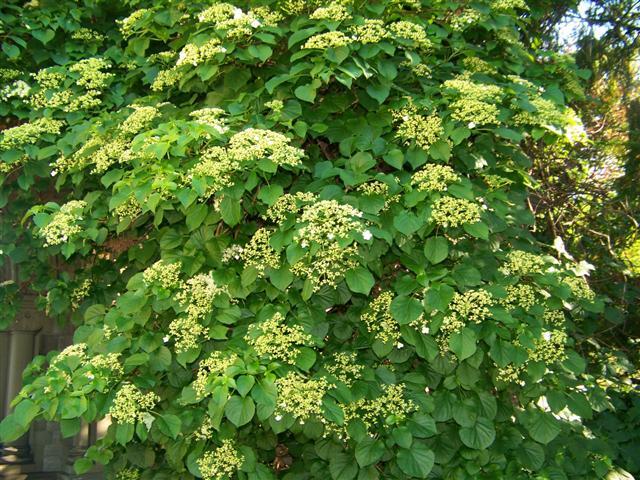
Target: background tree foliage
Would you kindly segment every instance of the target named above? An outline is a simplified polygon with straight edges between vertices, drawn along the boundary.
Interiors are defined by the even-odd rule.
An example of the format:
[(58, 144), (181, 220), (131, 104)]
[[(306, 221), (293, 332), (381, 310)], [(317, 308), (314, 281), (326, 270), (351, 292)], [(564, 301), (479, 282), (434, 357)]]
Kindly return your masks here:
[[(594, 65), (559, 54), (548, 35), (566, 11), (551, 11), (548, 4), (504, 0), (465, 3), (440, 1), (203, 3), (86, 0), (5, 4), (1, 9), (3, 86), (1, 92), (2, 254), (19, 267), (19, 282), (2, 286), (5, 304), (30, 290), (40, 292), (42, 307), (52, 316), (76, 323), (75, 346), (32, 362), (13, 413), (0, 424), (2, 439), (17, 438), (37, 417), (60, 422), (64, 436), (74, 435), (82, 423), (112, 415), (110, 430), (75, 466), (79, 472), (103, 463), (110, 478), (416, 478), (596, 478), (638, 468), (631, 455), (635, 432), (619, 432), (638, 408), (616, 417), (614, 407), (629, 406), (633, 389), (633, 367), (615, 352), (592, 347), (596, 331), (627, 317), (633, 294), (607, 289), (597, 299), (585, 278), (585, 266), (549, 247), (560, 234), (577, 259), (599, 264), (593, 275), (613, 275), (618, 285), (629, 285), (619, 252), (628, 245), (634, 214), (632, 136), (585, 137), (576, 110), (586, 112), (605, 83)], [(604, 151), (629, 152), (626, 181), (607, 177), (586, 192), (591, 168), (609, 160)], [(610, 202), (601, 224), (620, 223), (609, 253), (602, 246), (591, 209), (603, 198)], [(606, 114), (627, 103), (597, 104)], [(589, 257), (576, 254), (579, 241), (588, 246)], [(14, 308), (5, 308), (3, 323), (10, 324)], [(627, 183), (611, 192), (611, 181)], [(534, 233), (534, 214), (543, 218)], [(614, 41), (602, 49), (622, 48)]]

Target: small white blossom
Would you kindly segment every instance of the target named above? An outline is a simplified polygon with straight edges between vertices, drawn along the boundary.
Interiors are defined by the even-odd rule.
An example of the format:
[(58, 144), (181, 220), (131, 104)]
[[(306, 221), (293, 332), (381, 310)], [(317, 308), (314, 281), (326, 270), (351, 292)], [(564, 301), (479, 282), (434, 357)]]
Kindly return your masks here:
[(363, 238), (368, 241), (372, 239), (373, 237), (373, 236), (370, 230), (366, 229), (368, 230), (364, 230), (362, 233)]

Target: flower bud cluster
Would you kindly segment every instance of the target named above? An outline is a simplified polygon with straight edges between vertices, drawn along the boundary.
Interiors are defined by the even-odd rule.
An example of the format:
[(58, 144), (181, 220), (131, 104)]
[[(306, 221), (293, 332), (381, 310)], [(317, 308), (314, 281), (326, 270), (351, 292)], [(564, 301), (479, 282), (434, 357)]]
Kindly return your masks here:
[(245, 339), (254, 349), (259, 356), (264, 357), (268, 357), (282, 361), (290, 364), (294, 364), (299, 353), (295, 346), (312, 344), (312, 337), (305, 333), (303, 328), (299, 325), (288, 326), (285, 322), (285, 317), (279, 312), (274, 314), (271, 318), (258, 324), (251, 325)]
[(501, 302), (508, 310), (512, 310), (518, 307), (528, 311), (536, 302), (536, 295), (535, 290), (532, 286), (524, 284), (519, 284), (517, 285), (511, 285), (506, 287), (507, 297), (501, 300)]
[(71, 302), (71, 306), (73, 310), (77, 310), (79, 307), (82, 300), (86, 298), (89, 294), (93, 283), (91, 279), (84, 279), (81, 284), (72, 291), (70, 297)]
[(316, 20), (327, 20), (331, 21), (340, 22), (352, 17), (344, 6), (338, 3), (331, 3), (326, 6), (318, 8), (310, 14), (310, 18)]
[(119, 132), (123, 135), (128, 136), (132, 136), (137, 134), (148, 127), (160, 114), (159, 110), (155, 107), (151, 106), (133, 106), (134, 110), (124, 122), (119, 127)]
[(355, 40), (363, 44), (370, 44), (377, 43), (389, 37), (389, 33), (386, 28), (383, 21), (378, 19), (366, 19), (362, 25), (353, 26), (352, 30)]
[(208, 451), (196, 461), (203, 479), (208, 480), (218, 480), (226, 478), (231, 478), (242, 465), (244, 461), (244, 456), (236, 449), (235, 442), (228, 439), (221, 441), (221, 446), (212, 451)]
[(335, 242), (323, 247), (313, 254), (309, 253), (301, 260), (295, 263), (291, 268), (291, 272), (295, 275), (312, 280), (314, 293), (319, 291), (323, 286), (334, 287), (338, 284), (339, 280), (343, 278), (346, 271), (359, 266), (356, 257), (358, 253), (357, 247), (353, 245), (346, 247), (342, 247)]
[(196, 66), (205, 62), (211, 59), (218, 54), (225, 53), (226, 49), (221, 46), (221, 40), (214, 38), (201, 45), (198, 45), (191, 43), (186, 44), (179, 53), (176, 67), (180, 67), (184, 65), (189, 65)]
[(549, 364), (566, 359), (565, 346), (568, 337), (565, 331), (560, 329), (553, 329), (553, 330), (543, 332), (543, 335), (541, 339), (536, 339), (534, 342), (535, 347), (528, 350), (529, 359), (532, 361), (540, 361)]
[(543, 127), (556, 126), (564, 126), (567, 122), (567, 118), (564, 113), (553, 101), (545, 99), (540, 96), (536, 96), (529, 99), (529, 103), (535, 107), (535, 112), (522, 111), (513, 117), (513, 122), (517, 125), (530, 125)]
[(217, 285), (210, 274), (198, 274), (185, 282), (176, 296), (176, 300), (180, 303), (185, 310), (188, 316), (197, 319), (203, 319), (211, 312), (213, 300), (218, 296), (222, 294), (228, 294), (228, 290), (226, 286)]
[(182, 266), (180, 262), (168, 263), (160, 259), (151, 266), (144, 270), (143, 277), (144, 282), (148, 285), (156, 284), (166, 289), (174, 289), (180, 287), (180, 274)]
[(206, 198), (234, 184), (234, 174), (241, 170), (240, 163), (229, 156), (224, 148), (218, 146), (214, 146), (203, 152), (199, 162), (187, 172), (186, 178), (190, 180), (193, 186), (194, 179), (207, 179), (207, 188), (203, 195)]
[(143, 393), (134, 385), (130, 383), (124, 383), (117, 392), (109, 411), (112, 418), (119, 423), (128, 423), (132, 424), (138, 421), (142, 421), (145, 415), (149, 410), (153, 409), (160, 400), (159, 396), (153, 392)]
[(540, 255), (520, 250), (512, 250), (507, 254), (506, 263), (498, 270), (505, 275), (514, 276), (523, 276), (535, 274), (542, 274), (546, 269), (546, 262), (542, 256)]
[(98, 354), (91, 358), (88, 363), (93, 369), (107, 371), (111, 377), (121, 377), (124, 373), (123, 367), (119, 360), (120, 354), (114, 353), (110, 353), (106, 354)]
[(4, 101), (8, 101), (12, 98), (25, 98), (29, 96), (31, 88), (25, 81), (21, 80), (17, 80), (9, 84), (6, 85), (0, 89), (0, 100)]
[(414, 143), (426, 150), (444, 135), (444, 130), (441, 119), (436, 113), (428, 116), (419, 114), (417, 108), (413, 103), (409, 103), (400, 110), (392, 112), (394, 122), (398, 125), (396, 133), (396, 137), (401, 139), (406, 144)]
[(525, 1), (526, 0), (491, 0), (491, 6), (492, 10), (499, 11), (505, 11), (517, 9), (529, 11), (529, 7)]
[(339, 31), (332, 31), (311, 36), (305, 43), (302, 48), (305, 49), (314, 49), (325, 50), (331, 48), (346, 46), (352, 43), (352, 40), (343, 33)]
[(124, 468), (116, 473), (115, 480), (140, 480), (140, 471), (135, 468)]
[(315, 379), (311, 379), (294, 372), (290, 372), (284, 377), (276, 380), (278, 395), (275, 413), (276, 419), (285, 414), (289, 414), (298, 420), (303, 423), (313, 417), (323, 417), (322, 404), (323, 398), (331, 386), (325, 378)]
[(101, 42), (105, 40), (105, 36), (94, 30), (85, 27), (81, 27), (81, 28), (77, 30), (72, 33), (71, 38), (75, 40), (79, 40), (87, 42)]
[(393, 300), (393, 294), (386, 290), (370, 303), (366, 311), (362, 313), (361, 320), (365, 323), (367, 330), (379, 340), (384, 343), (397, 343), (400, 337), (399, 326), (397, 322), (394, 318), (391, 312), (390, 307)]
[(45, 240), (45, 246), (59, 245), (68, 241), (68, 240), (82, 231), (82, 227), (77, 223), (83, 219), (82, 214), (87, 205), (85, 201), (72, 200), (61, 206), (59, 210), (51, 215), (49, 223), (41, 228), (38, 235)]
[(250, 240), (243, 248), (241, 257), (246, 266), (255, 268), (260, 277), (264, 276), (267, 268), (278, 269), (280, 266), (280, 257), (279, 253), (275, 251), (269, 242), (271, 237), (270, 232), (264, 228), (260, 228), (254, 234)]
[(411, 184), (417, 187), (418, 191), (438, 192), (447, 191), (447, 186), (460, 180), (460, 177), (451, 166), (436, 164), (427, 164), (422, 169), (412, 175)]
[(130, 194), (127, 198), (123, 203), (114, 208), (114, 213), (119, 220), (126, 218), (134, 219), (139, 216), (142, 212), (142, 207), (137, 199), (134, 194)]
[(235, 363), (239, 357), (234, 353), (227, 353), (220, 351), (214, 351), (205, 359), (201, 361), (199, 367), (196, 378), (193, 383), (193, 388), (195, 391), (198, 398), (204, 398), (206, 394), (206, 388), (208, 380), (212, 375), (219, 376), (224, 375), (227, 369)]
[(432, 46), (432, 42), (428, 39), (426, 31), (424, 27), (418, 24), (408, 21), (401, 20), (391, 23), (388, 28), (391, 35), (400, 40), (409, 41), (422, 49), (428, 49)]
[(139, 22), (147, 16), (153, 13), (150, 9), (138, 9), (132, 13), (127, 17), (121, 20), (117, 20), (116, 23), (119, 24), (119, 29), (122, 35), (125, 39), (133, 35), (136, 31), (137, 23)]
[(575, 276), (573, 277), (567, 277), (563, 279), (563, 283), (569, 287), (574, 297), (582, 300), (593, 301), (596, 296), (585, 278), (581, 276)]
[(296, 147), (290, 146), (291, 139), (280, 133), (263, 129), (249, 128), (233, 135), (229, 142), (228, 149), (228, 153), (231, 158), (239, 162), (251, 162), (266, 158), (270, 160), (277, 165), (298, 166), (304, 156), (304, 151)]
[(299, 212), (303, 205), (316, 201), (317, 199), (316, 195), (310, 192), (297, 192), (294, 194), (287, 193), (279, 197), (267, 210), (263, 218), (279, 224), (283, 223), (290, 215), (299, 213)]
[(321, 200), (304, 207), (299, 220), (303, 225), (293, 237), (304, 249), (313, 244), (329, 246), (339, 239), (346, 239), (352, 232), (362, 230), (361, 212), (350, 205), (340, 203), (335, 200)]
[(455, 228), (467, 224), (472, 224), (480, 221), (481, 208), (478, 204), (465, 199), (454, 198), (448, 195), (437, 200), (434, 204), (431, 216), (431, 220), (445, 228), (450, 227)]
[(480, 73), (488, 75), (494, 75), (498, 73), (496, 68), (488, 62), (477, 57), (466, 57), (462, 62), (463, 65), (468, 72), (476, 73)]
[(482, 84), (471, 81), (467, 76), (462, 75), (454, 79), (444, 82), (445, 89), (457, 90), (458, 98), (449, 105), (453, 112), (452, 117), (466, 124), (471, 123), (479, 125), (499, 123), (498, 117), (499, 111), (496, 105), (501, 102), (503, 95), (502, 89), (496, 85)]
[(333, 362), (325, 366), (326, 370), (346, 385), (351, 386), (355, 380), (359, 379), (364, 369), (363, 365), (357, 363), (357, 354), (354, 352), (337, 352), (332, 355)]
[(375, 432), (382, 428), (388, 428), (389, 425), (396, 425), (405, 421), (410, 413), (414, 412), (417, 408), (416, 404), (411, 400), (406, 399), (404, 393), (406, 387), (402, 384), (395, 385), (382, 385), (383, 394), (373, 400), (361, 399), (343, 406), (346, 426), (353, 420), (358, 419), (362, 421), (369, 432)]
[(478, 289), (469, 291), (462, 293), (455, 293), (453, 298), (449, 305), (449, 308), (453, 315), (460, 317), (463, 321), (469, 321), (478, 324), (491, 317), (490, 307), (496, 304), (492, 295), (485, 290)]
[(43, 117), (14, 127), (9, 128), (3, 131), (0, 138), (0, 152), (6, 150), (23, 147), (24, 145), (35, 144), (44, 134), (60, 134), (61, 130), (64, 125), (63, 121)]
[(469, 27), (479, 22), (482, 17), (481, 13), (473, 8), (464, 8), (462, 11), (456, 12), (451, 16), (450, 20), (450, 24), (451, 28), (455, 31), (464, 31)]
[(194, 118), (194, 122), (204, 125), (212, 126), (219, 134), (224, 134), (228, 129), (225, 124), (225, 119), (223, 117), (226, 112), (219, 108), (204, 108), (192, 111), (189, 115)]

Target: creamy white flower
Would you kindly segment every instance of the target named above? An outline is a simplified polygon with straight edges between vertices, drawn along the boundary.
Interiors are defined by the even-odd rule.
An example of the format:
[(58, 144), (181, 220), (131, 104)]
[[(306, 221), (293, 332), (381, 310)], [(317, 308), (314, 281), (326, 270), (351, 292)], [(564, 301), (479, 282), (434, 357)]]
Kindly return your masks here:
[(366, 240), (371, 240), (373, 237), (373, 235), (370, 230), (364, 230), (366, 231), (362, 232), (362, 238), (364, 238)]

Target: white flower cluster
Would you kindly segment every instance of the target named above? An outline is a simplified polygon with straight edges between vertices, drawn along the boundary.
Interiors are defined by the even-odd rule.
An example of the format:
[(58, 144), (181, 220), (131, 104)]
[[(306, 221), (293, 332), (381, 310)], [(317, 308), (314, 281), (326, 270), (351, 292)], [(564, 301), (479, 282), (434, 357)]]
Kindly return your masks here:
[(79, 223), (83, 219), (82, 214), (87, 205), (85, 201), (73, 200), (61, 206), (59, 210), (51, 215), (49, 222), (39, 230), (39, 236), (45, 240), (45, 246), (59, 245), (66, 242), (83, 230)]

